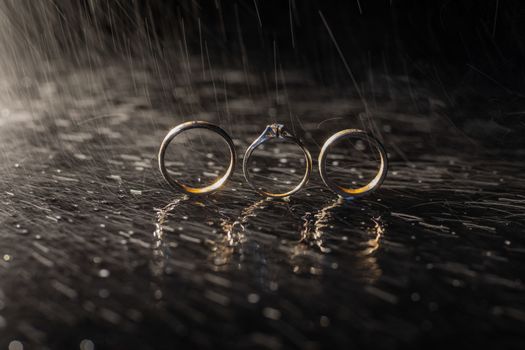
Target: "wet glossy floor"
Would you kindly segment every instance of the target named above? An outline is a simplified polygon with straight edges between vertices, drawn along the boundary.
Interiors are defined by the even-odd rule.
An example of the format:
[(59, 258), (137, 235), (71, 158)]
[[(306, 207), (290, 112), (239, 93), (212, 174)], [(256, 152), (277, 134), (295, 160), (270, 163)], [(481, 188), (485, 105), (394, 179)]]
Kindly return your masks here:
[[(381, 78), (364, 87), (368, 116), (356, 92), (325, 89), (297, 72), (283, 72), (283, 84), (270, 88), (259, 76), (248, 76), (241, 70), (222, 70), (167, 75), (114, 63), (98, 70), (72, 71), (45, 82), (28, 79), (4, 87), (0, 135), (0, 191), (2, 228), (0, 238), (0, 348), (18, 340), (28, 348), (167, 349), (186, 347), (272, 348), (371, 347), (379, 348), (436, 347), (451, 345), (524, 347), (525, 305), (523, 277), (525, 270), (525, 186), (522, 162), (510, 160), (469, 140), (449, 119), (447, 106), (437, 94), (404, 78)], [(189, 198), (173, 191), (164, 183), (156, 167), (156, 153), (163, 135), (179, 121), (204, 119), (220, 124), (234, 137), (239, 153), (271, 122), (282, 121), (299, 133), (316, 158), (323, 139), (344, 127), (358, 127), (370, 130), (383, 141), (390, 154), (391, 169), (382, 189), (374, 195), (351, 202), (341, 202), (323, 186), (316, 172), (306, 189), (287, 201), (264, 200), (246, 185), (239, 169), (223, 191), (207, 198)]]

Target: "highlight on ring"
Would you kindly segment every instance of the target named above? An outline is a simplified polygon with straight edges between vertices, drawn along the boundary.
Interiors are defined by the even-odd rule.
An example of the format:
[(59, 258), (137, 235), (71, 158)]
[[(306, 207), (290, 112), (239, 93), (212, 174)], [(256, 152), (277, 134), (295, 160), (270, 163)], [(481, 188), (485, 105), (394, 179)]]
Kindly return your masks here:
[[(206, 195), (222, 189), (234, 173), (237, 158), (234, 142), (228, 133), (220, 127), (205, 121), (187, 121), (171, 129), (162, 141), (158, 154), (158, 166), (161, 174), (168, 184), (175, 189), (191, 195)], [(284, 124), (275, 123), (267, 126), (264, 130), (245, 150), (242, 165), (244, 177), (247, 184), (261, 196), (273, 198), (284, 198), (293, 195), (302, 189), (308, 184), (312, 171), (313, 165), (311, 153), (301, 140), (288, 130)], [(319, 153), (318, 162), (319, 174), (324, 185), (338, 196), (345, 199), (353, 199), (366, 196), (378, 190), (386, 178), (388, 171), (388, 158), (386, 150), (379, 140), (360, 129), (345, 129), (331, 135), (324, 143)], [(195, 187), (189, 186), (171, 176), (166, 167), (165, 157), (167, 148), (171, 141), (181, 134), (192, 129), (203, 129), (211, 131), (221, 137), (228, 146), (230, 158), (226, 172), (211, 184), (203, 187)], [(272, 141), (277, 140), (294, 144), (300, 148), (303, 154), (305, 167), (303, 176), (299, 184), (287, 191), (279, 193), (267, 191), (254, 183), (249, 167), (249, 161), (255, 151), (262, 145)], [(344, 139), (352, 139), (364, 141), (379, 153), (379, 168), (373, 179), (363, 186), (356, 188), (345, 187), (337, 184), (330, 176), (327, 171), (327, 159), (331, 146)]]

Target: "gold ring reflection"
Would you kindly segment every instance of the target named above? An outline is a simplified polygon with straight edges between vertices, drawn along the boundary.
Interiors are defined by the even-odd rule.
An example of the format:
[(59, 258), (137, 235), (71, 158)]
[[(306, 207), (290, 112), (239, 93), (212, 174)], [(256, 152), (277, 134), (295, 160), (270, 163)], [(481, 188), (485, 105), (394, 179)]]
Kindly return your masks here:
[(210, 257), (214, 266), (222, 266), (228, 264), (235, 252), (235, 248), (245, 242), (246, 238), (244, 233), (245, 231), (245, 225), (251, 217), (255, 216), (258, 209), (263, 207), (265, 200), (260, 200), (244, 208), (238, 218), (233, 221), (225, 219), (221, 220), (221, 225), (224, 235), (214, 242), (213, 253)]
[[(318, 262), (313, 265), (303, 266), (305, 262), (297, 258), (313, 255), (309, 247), (315, 247), (319, 252), (324, 254), (331, 253), (337, 254), (340, 250), (341, 238), (334, 229), (337, 224), (352, 225), (343, 218), (347, 215), (352, 215), (349, 209), (348, 203), (341, 199), (337, 199), (326, 205), (315, 214), (307, 213), (304, 218), (303, 228), (299, 244), (292, 251), (291, 258), (294, 272), (307, 271), (311, 273), (318, 274), (322, 273), (322, 268), (327, 264), (322, 264)], [(376, 218), (370, 217), (370, 223), (363, 233), (365, 240), (357, 239), (350, 237), (348, 239), (358, 243), (357, 249), (345, 253), (350, 255), (357, 260), (355, 262), (358, 272), (363, 272), (359, 277), (371, 282), (377, 280), (382, 274), (381, 269), (376, 260), (375, 253), (381, 246), (381, 242), (384, 232), (384, 228), (380, 218)], [(337, 242), (330, 242), (330, 240), (337, 238)]]

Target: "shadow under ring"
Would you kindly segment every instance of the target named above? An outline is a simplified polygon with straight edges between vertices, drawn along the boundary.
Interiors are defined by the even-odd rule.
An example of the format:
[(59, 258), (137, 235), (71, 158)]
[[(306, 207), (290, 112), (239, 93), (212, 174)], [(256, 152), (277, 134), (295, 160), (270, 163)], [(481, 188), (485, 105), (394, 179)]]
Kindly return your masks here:
[[(369, 135), (365, 131), (358, 129), (346, 129), (338, 132), (331, 136), (324, 144), (319, 155), (318, 159), (320, 176), (327, 187), (335, 193), (346, 199), (350, 199), (365, 196), (377, 190), (382, 184), (387, 175), (388, 167), (388, 159), (386, 151), (383, 145), (375, 138)], [(358, 188), (346, 188), (338, 185), (329, 178), (326, 169), (326, 163), (329, 147), (338, 141), (345, 138), (353, 138), (362, 140), (366, 142), (371, 146), (375, 147), (380, 156), (380, 167), (375, 177), (367, 184)]]
[[(220, 127), (211, 123), (204, 121), (189, 121), (181, 124), (171, 129), (165, 137), (161, 144), (158, 155), (158, 163), (159, 169), (164, 179), (174, 188), (193, 195), (201, 195), (211, 193), (220, 189), (228, 180), (233, 174), (236, 162), (236, 153), (233, 141), (229, 135)], [(223, 138), (226, 142), (228, 146), (230, 154), (230, 163), (224, 175), (213, 183), (204, 187), (191, 187), (180, 182), (171, 177), (168, 172), (165, 165), (165, 153), (168, 146), (173, 139), (184, 132), (193, 129), (205, 129), (214, 132)]]
[[(287, 197), (299, 191), (308, 181), (311, 174), (313, 161), (310, 153), (306, 147), (302, 143), (299, 139), (287, 131), (282, 124), (273, 124), (267, 126), (263, 133), (248, 147), (245, 153), (243, 161), (243, 172), (246, 180), (252, 188), (263, 196), (280, 198)], [(300, 183), (290, 191), (282, 193), (276, 193), (268, 192), (256, 187), (253, 183), (248, 167), (248, 162), (254, 151), (261, 145), (273, 139), (281, 139), (295, 144), (300, 147), (304, 155), (305, 163), (305, 173)]]

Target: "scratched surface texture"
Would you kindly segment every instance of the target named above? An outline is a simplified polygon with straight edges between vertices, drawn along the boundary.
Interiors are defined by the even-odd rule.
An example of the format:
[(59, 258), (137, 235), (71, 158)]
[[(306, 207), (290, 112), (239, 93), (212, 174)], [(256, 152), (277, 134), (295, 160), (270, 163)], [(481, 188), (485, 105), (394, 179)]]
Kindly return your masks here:
[[(200, 66), (198, 56), (193, 63), (161, 73), (148, 64), (111, 62), (98, 69), (48, 70), (45, 77), (28, 78), (2, 85), (0, 189), (0, 349), (17, 340), (29, 349), (96, 349), (253, 348), (373, 348), (440, 347), (447, 344), (523, 348), (525, 251), (524, 225), (525, 193), (523, 151), (518, 146), (509, 151), (486, 147), (468, 137), (449, 120), (455, 112), (441, 95), (421, 82), (374, 72), (359, 92), (367, 101), (366, 111), (358, 92), (349, 88), (342, 91), (320, 86), (305, 73), (283, 70), (276, 86), (240, 69)], [(264, 200), (245, 184), (239, 167), (225, 189), (210, 197), (188, 198), (171, 190), (163, 181), (156, 167), (156, 151), (168, 129), (183, 120), (205, 119), (223, 126), (234, 138), (239, 155), (269, 122), (281, 121), (294, 128), (317, 157), (322, 140), (343, 127), (363, 127), (380, 138), (388, 149), (391, 163), (388, 176), (381, 190), (369, 197), (345, 203), (324, 188), (316, 171), (305, 190), (285, 201)], [(493, 122), (479, 121), (478, 129), (490, 128)], [(282, 153), (268, 152), (265, 157), (283, 158)]]

